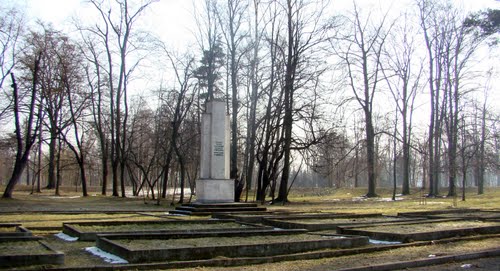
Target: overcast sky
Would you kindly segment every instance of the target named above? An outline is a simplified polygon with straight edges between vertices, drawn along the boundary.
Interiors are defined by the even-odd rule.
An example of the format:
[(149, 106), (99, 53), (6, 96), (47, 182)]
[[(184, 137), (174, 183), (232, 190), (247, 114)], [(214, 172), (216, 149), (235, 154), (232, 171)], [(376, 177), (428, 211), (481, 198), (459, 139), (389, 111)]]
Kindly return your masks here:
[[(173, 47), (185, 46), (185, 42), (192, 42), (193, 38), (192, 32), (195, 27), (193, 15), (193, 6), (198, 2), (202, 3), (205, 0), (160, 0), (148, 11), (147, 16), (141, 17), (141, 22), (145, 23), (148, 29), (158, 35)], [(69, 26), (73, 16), (84, 18), (86, 10), (90, 6), (83, 0), (0, 0), (0, 2), (11, 4), (15, 4), (25, 8), (27, 14), (31, 21), (34, 21), (37, 17), (43, 21), (53, 23), (56, 29), (63, 29)], [(360, 6), (374, 5), (375, 6), (381, 6), (380, 10), (387, 10), (390, 6), (394, 10), (399, 10), (406, 7), (415, 1), (409, 0), (357, 0)], [(463, 6), (468, 10), (475, 10), (487, 8), (500, 8), (500, 0), (456, 0), (457, 4)], [(337, 10), (341, 10), (352, 6), (352, 0), (331, 0), (331, 7)]]
[[(195, 39), (193, 34), (196, 30), (193, 8), (198, 3), (202, 4), (204, 0), (161, 0), (153, 4), (146, 14), (140, 18), (140, 23), (142, 27), (154, 33), (162, 39), (170, 49), (181, 51), (185, 51), (187, 45), (194, 44)], [(0, 6), (16, 5), (27, 14), (28, 19), (32, 23), (39, 19), (45, 22), (50, 22), (57, 29), (68, 31), (73, 28), (71, 26), (71, 17), (77, 17), (83, 20), (88, 17), (88, 14), (95, 13), (95, 10), (83, 0), (0, 0)], [(384, 11), (390, 8), (393, 13), (398, 15), (400, 11), (414, 5), (415, 0), (356, 0), (358, 6), (376, 12), (377, 10)], [(465, 10), (477, 11), (481, 9), (490, 8), (500, 9), (500, 0), (455, 0), (457, 6), (463, 6)], [(330, 0), (332, 9), (341, 12), (346, 9), (351, 9), (353, 0)], [(497, 84), (493, 84), (493, 94), (490, 98), (500, 103), (500, 88)], [(495, 82), (499, 80), (498, 74), (492, 82)], [(130, 0), (136, 3), (141, 0)]]

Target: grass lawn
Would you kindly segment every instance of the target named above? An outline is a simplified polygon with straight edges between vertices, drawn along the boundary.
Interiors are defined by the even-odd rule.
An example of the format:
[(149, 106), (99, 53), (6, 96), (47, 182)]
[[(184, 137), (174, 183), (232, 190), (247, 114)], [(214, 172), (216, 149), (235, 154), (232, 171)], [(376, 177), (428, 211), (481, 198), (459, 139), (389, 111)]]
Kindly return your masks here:
[(395, 233), (403, 234), (412, 233), (418, 233), (436, 231), (444, 231), (457, 229), (470, 228), (486, 227), (495, 226), (500, 226), (500, 222), (493, 222), (471, 221), (449, 221), (445, 222), (426, 223), (424, 222), (416, 224), (388, 225), (373, 226), (360, 228), (356, 228), (362, 230), (378, 232)]
[(415, 247), (407, 247), (381, 252), (376, 252), (368, 254), (363, 254), (320, 259), (282, 262), (263, 264), (248, 266), (228, 267), (224, 268), (220, 267), (201, 267), (186, 269), (182, 271), (241, 271), (258, 271), (262, 270), (271, 271), (309, 271), (332, 270), (351, 268), (400, 261), (407, 261), (438, 256), (466, 253), (482, 250), (499, 248), (500, 244), (500, 239), (493, 239), (477, 241), (471, 241)]
[(229, 229), (248, 228), (249, 226), (244, 225), (237, 223), (230, 222), (218, 223), (189, 223), (185, 224), (175, 223), (170, 223), (167, 222), (159, 224), (157, 223), (145, 224), (137, 224), (131, 223), (119, 225), (73, 225), (73, 227), (81, 231), (86, 232), (128, 232), (136, 230), (137, 231), (181, 231), (211, 229)]
[(271, 235), (263, 237), (261, 236), (226, 237), (189, 238), (162, 240), (158, 239), (144, 240), (136, 240), (125, 239), (113, 240), (114, 242), (131, 249), (143, 249), (152, 248), (163, 249), (178, 248), (201, 247), (210, 247), (236, 245), (247, 245), (276, 243), (310, 241), (316, 240), (335, 239), (333, 236), (325, 236), (305, 234), (294, 234), (292, 235)]
[[(53, 197), (55, 191), (51, 190), (32, 195), (27, 191), (14, 191), (14, 199), (0, 199), (0, 222), (5, 223), (21, 223), (25, 227), (62, 227), (62, 222), (93, 221), (136, 221), (164, 219), (167, 212), (175, 207), (170, 205), (172, 199), (162, 200), (158, 206), (155, 201), (138, 198), (124, 198), (108, 196), (94, 195), (83, 197), (78, 192), (64, 191), (62, 197)], [(460, 199), (442, 197), (422, 199), (420, 191), (416, 190), (409, 196), (399, 196), (397, 201), (391, 201), (392, 190), (388, 189), (378, 189), (379, 198), (363, 198), (367, 188), (347, 189), (316, 189), (292, 189), (289, 199), (290, 203), (283, 205), (265, 205), (269, 211), (278, 211), (314, 213), (353, 213), (358, 214), (381, 213), (387, 215), (396, 215), (401, 212), (409, 212), (443, 210), (450, 210), (460, 208), (471, 208), (487, 210), (500, 210), (500, 188), (487, 188), (484, 195), (477, 195), (476, 190), (467, 190), (466, 201)], [(381, 263), (408, 258), (426, 257), (430, 254), (446, 254), (472, 252), (484, 249), (500, 247), (500, 238), (491, 238), (487, 240), (460, 242), (447, 245), (437, 245), (426, 247), (414, 247), (361, 255), (303, 261), (298, 261), (222, 269), (221, 267), (206, 270), (317, 270), (343, 268), (372, 264), (376, 258), (376, 263)], [(86, 247), (96, 246), (94, 242), (66, 242), (55, 237), (48, 231), (36, 231), (37, 234), (46, 236), (46, 241), (52, 247), (65, 253), (66, 259), (65, 267), (107, 265), (104, 261), (84, 251)], [(172, 219), (203, 219), (208, 217), (179, 217), (173, 216)], [(443, 189), (442, 194), (447, 194)], [(193, 270), (205, 270), (201, 268)], [(253, 199), (252, 195), (248, 198)]]
[(43, 254), (54, 253), (48, 249), (37, 241), (18, 241), (16, 242), (4, 242), (0, 243), (0, 256), (11, 255), (23, 255), (27, 254), (32, 255), (39, 254)]
[[(288, 220), (288, 222), (304, 224), (333, 224), (362, 223), (384, 222), (399, 221), (404, 221), (404, 218), (392, 217), (357, 217), (353, 218), (338, 218), (316, 219), (300, 219)], [(287, 221), (285, 218), (283, 221)]]

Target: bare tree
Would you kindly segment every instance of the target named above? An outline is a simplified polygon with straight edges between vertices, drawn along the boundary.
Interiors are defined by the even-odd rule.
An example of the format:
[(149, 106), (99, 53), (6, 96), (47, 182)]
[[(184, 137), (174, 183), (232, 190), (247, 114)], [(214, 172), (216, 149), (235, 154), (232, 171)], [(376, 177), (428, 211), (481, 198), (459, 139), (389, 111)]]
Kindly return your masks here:
[(92, 124), (94, 131), (97, 135), (99, 145), (101, 165), (101, 180), (102, 184), (101, 194), (106, 196), (107, 192), (109, 166), (110, 144), (110, 133), (109, 129), (110, 125), (110, 109), (106, 106), (109, 102), (106, 101), (106, 91), (109, 92), (106, 88), (106, 76), (103, 70), (101, 58), (100, 56), (103, 52), (99, 50), (94, 40), (90, 37), (84, 37), (80, 47), (83, 55), (86, 60), (86, 64), (84, 68), (86, 81), (89, 89), (91, 93), (90, 97), (92, 116), (93, 120)]
[(259, 27), (261, 19), (261, 14), (258, 12), (261, 5), (260, 0), (253, 0), (253, 28), (251, 31), (252, 39), (250, 52), (252, 56), (249, 56), (250, 68), (249, 80), (250, 82), (250, 93), (247, 95), (249, 99), (249, 110), (247, 122), (247, 136), (245, 152), (245, 172), (246, 200), (248, 200), (248, 193), (252, 186), (255, 168), (256, 140), (256, 131), (257, 127), (256, 118), (258, 100), (259, 82), (260, 84), (259, 75), (260, 65), (259, 57), (262, 35), (262, 31)]
[(431, 120), (429, 134), (430, 175), (429, 179), (431, 184), (429, 195), (434, 195), (438, 194), (439, 157), (442, 129), (443, 124), (446, 132), (446, 151), (448, 174), (448, 196), (456, 196), (456, 183), (458, 147), (459, 119), (462, 98), (471, 90), (467, 89), (464, 81), (472, 74), (471, 66), (473, 55), (479, 47), (492, 33), (489, 29), (485, 29), (477, 18), (473, 16), (465, 16), (461, 11), (454, 7), (451, 2), (445, 1), (441, 2), (428, 0), (418, 1), (421, 24), (423, 30), (427, 48), (429, 68), (429, 83), (431, 95)]
[(25, 168), (29, 161), (30, 150), (36, 140), (40, 125), (41, 119), (37, 117), (35, 113), (36, 109), (36, 102), (38, 93), (37, 89), (38, 81), (38, 75), (40, 67), (41, 55), (40, 51), (32, 60), (33, 60), (31, 68), (31, 88), (28, 94), (29, 98), (26, 111), (27, 115), (26, 128), (22, 127), (21, 118), (22, 110), (20, 104), (21, 101), (17, 83), (14, 74), (10, 73), (12, 81), (13, 95), (13, 104), (14, 118), (16, 130), (15, 131), (17, 146), (14, 168), (11, 176), (3, 194), (2, 198), (11, 198), (15, 186), (19, 181)]
[(126, 0), (117, 0), (111, 6), (106, 6), (102, 1), (96, 0), (89, 0), (89, 2), (96, 10), (101, 20), (101, 25), (97, 24), (87, 30), (92, 34), (99, 38), (101, 46), (103, 46), (106, 53), (105, 67), (110, 92), (111, 134), (111, 162), (113, 174), (113, 196), (118, 196), (118, 179), (120, 182), (121, 192), (121, 196), (125, 198), (125, 177), (124, 173), (126, 168), (126, 147), (128, 110), (127, 91), (128, 84), (134, 70), (142, 59), (141, 56), (129, 66), (130, 53), (140, 49), (143, 45), (144, 37), (140, 37), (137, 42), (133, 42), (135, 37), (133, 29), (140, 16), (144, 14), (145, 10), (157, 0), (151, 0), (143, 1), (137, 6), (130, 5), (130, 1)]
[(69, 125), (69, 117), (65, 114), (65, 110), (67, 103), (67, 97), (64, 84), (62, 80), (62, 74), (74, 68), (69, 66), (61, 61), (62, 58), (74, 51), (74, 47), (68, 37), (51, 27), (39, 22), (38, 25), (41, 29), (38, 31), (31, 31), (27, 39), (28, 46), (31, 47), (32, 55), (41, 52), (41, 56), (38, 85), (40, 95), (41, 105), (43, 105), (43, 111), (45, 114), (45, 120), (43, 123), (48, 134), (48, 176), (47, 189), (53, 189), (56, 187), (57, 169), (57, 157), (59, 157), (60, 133), (65, 127)]
[(383, 51), (384, 45), (392, 25), (387, 26), (387, 14), (383, 15), (379, 22), (374, 23), (370, 13), (364, 19), (356, 3), (354, 3), (354, 12), (351, 18), (347, 18), (349, 25), (349, 33), (341, 39), (348, 44), (338, 43), (333, 46), (338, 56), (340, 57), (347, 68), (347, 74), (350, 87), (355, 99), (360, 106), (364, 114), (365, 128), (366, 151), (368, 182), (368, 190), (367, 197), (376, 197), (376, 177), (375, 166), (376, 154), (375, 145), (374, 110), (373, 103), (377, 92), (379, 92), (379, 82), (384, 80), (381, 63), (382, 63)]
[[(416, 95), (420, 85), (420, 81), (423, 71), (423, 66), (421, 62), (415, 65), (416, 51), (417, 47), (416, 40), (416, 30), (412, 29), (409, 15), (405, 13), (398, 19), (404, 21), (401, 25), (394, 28), (390, 46), (386, 47), (387, 62), (383, 63), (384, 67), (382, 70), (387, 81), (388, 86), (396, 104), (396, 114), (401, 114), (402, 130), (400, 140), (402, 144), (403, 166), (402, 195), (406, 195), (410, 194), (410, 156), (413, 122), (413, 114)], [(395, 137), (399, 134), (395, 132)]]
[[(85, 111), (88, 107), (88, 103), (89, 93), (84, 92), (82, 87), (83, 83), (83, 71), (80, 67), (83, 58), (76, 46), (70, 42), (68, 42), (56, 52), (56, 58), (57, 62), (61, 68), (59, 77), (61, 82), (62, 91), (65, 93), (64, 96), (67, 100), (69, 109), (69, 118), (67, 126), (72, 130), (74, 136), (71, 140), (66, 136), (67, 131), (57, 131), (61, 136), (74, 155), (79, 167), (80, 179), (82, 187), (83, 196), (88, 196), (86, 171), (85, 167), (86, 161), (85, 136), (87, 131), (81, 129), (86, 127)], [(56, 190), (58, 195), (60, 181), (58, 177)], [(66, 129), (60, 125), (57, 129)], [(61, 144), (58, 148), (61, 149)]]
[(269, 72), (268, 83), (265, 87), (266, 104), (264, 116), (262, 118), (260, 128), (260, 134), (256, 140), (258, 169), (256, 200), (264, 203), (267, 189), (271, 184), (271, 194), (274, 195), (275, 184), (279, 174), (278, 169), (279, 163), (283, 156), (283, 150), (281, 145), (283, 133), (283, 129), (279, 124), (282, 120), (283, 98), (283, 92), (276, 91), (279, 86), (278, 73), (280, 68), (278, 57), (280, 53), (277, 46), (282, 23), (278, 14), (277, 1), (269, 4), (269, 11), (267, 15), (270, 17), (269, 22), (270, 28), (269, 33), (266, 33), (266, 39), (269, 46)]
[(8, 78), (10, 73), (14, 68), (18, 59), (17, 57), (19, 52), (19, 39), (23, 32), (24, 20), (19, 11), (13, 8), (0, 7), (0, 92), (2, 98), (0, 104), (0, 120), (3, 120), (7, 114), (11, 111), (13, 103), (13, 99), (10, 98), (9, 92), (4, 86), (4, 81)]
[[(239, 74), (241, 69), (243, 56), (245, 55), (245, 50), (243, 42), (247, 35), (247, 30), (243, 29), (246, 18), (247, 1), (239, 0), (226, 0), (226, 3), (222, 5), (216, 10), (219, 21), (221, 25), (221, 30), (224, 36), (227, 50), (229, 80), (228, 85), (231, 90), (231, 138), (230, 161), (230, 178), (242, 182), (239, 178), (238, 173), (238, 114), (240, 101), (238, 90), (240, 85), (239, 80)], [(235, 200), (239, 200), (240, 191), (235, 192)]]
[(280, 47), (283, 53), (284, 59), (284, 72), (283, 76), (284, 84), (282, 88), (283, 96), (283, 108), (284, 112), (283, 125), (284, 136), (283, 141), (283, 148), (284, 152), (283, 161), (283, 169), (281, 173), (281, 177), (278, 196), (276, 200), (284, 203), (288, 201), (288, 194), (289, 190), (288, 183), (290, 176), (291, 156), (293, 136), (292, 129), (294, 122), (293, 116), (296, 111), (295, 104), (296, 90), (300, 88), (307, 88), (307, 84), (312, 82), (315, 85), (314, 81), (321, 72), (318, 66), (312, 67), (314, 62), (314, 53), (319, 51), (321, 44), (326, 41), (326, 32), (327, 28), (322, 25), (322, 15), (329, 1), (319, 1), (313, 2), (307, 1), (287, 0), (282, 3), (282, 10), (286, 25), (285, 30), (286, 35), (283, 41), (284, 47)]
[[(171, 64), (174, 69), (176, 81), (176, 86), (174, 90), (176, 101), (173, 111), (171, 123), (171, 134), (169, 135), (170, 141), (164, 175), (168, 176), (170, 166), (170, 162), (172, 158), (172, 152), (175, 152), (180, 166), (181, 175), (180, 179), (181, 197), (178, 202), (183, 204), (184, 198), (184, 189), (187, 171), (185, 157), (181, 150), (181, 144), (179, 136), (184, 120), (187, 116), (194, 101), (195, 95), (188, 95), (188, 92), (192, 87), (193, 72), (192, 67), (194, 62), (194, 58), (188, 55), (180, 57), (175, 57), (171, 54), (167, 53), (169, 59)], [(166, 186), (167, 182), (165, 178), (163, 186), (163, 197), (166, 197)]]
[(418, 2), (420, 22), (424, 35), (427, 53), (428, 69), (428, 83), (430, 95), (430, 117), (428, 139), (428, 159), (429, 170), (428, 168), (429, 191), (428, 196), (437, 196), (439, 193), (439, 181), (442, 125), (444, 114), (444, 107), (447, 100), (443, 95), (445, 45), (444, 40), (439, 38), (442, 34), (443, 25), (442, 20), (445, 16), (439, 12), (439, 5), (434, 1), (422, 0)]

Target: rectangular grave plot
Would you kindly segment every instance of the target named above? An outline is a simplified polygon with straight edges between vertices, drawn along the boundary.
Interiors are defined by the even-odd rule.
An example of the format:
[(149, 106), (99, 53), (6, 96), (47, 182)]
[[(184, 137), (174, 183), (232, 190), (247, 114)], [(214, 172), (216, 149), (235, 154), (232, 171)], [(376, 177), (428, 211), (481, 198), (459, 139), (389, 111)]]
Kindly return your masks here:
[[(450, 222), (459, 223), (460, 221), (453, 220), (455, 221), (438, 221), (416, 224), (400, 224), (397, 226), (401, 226), (403, 230), (398, 231), (394, 225), (385, 225), (369, 227), (370, 226), (355, 228), (357, 227), (340, 227), (339, 230), (342, 234), (349, 234), (367, 236), (373, 239), (389, 241), (411, 242), (416, 241), (425, 241), (436, 240), (461, 236), (467, 236), (481, 234), (495, 234), (500, 233), (500, 224), (496, 223), (478, 222), (479, 224), (471, 226), (464, 225), (463, 227), (451, 227), (447, 229), (445, 227), (435, 230), (423, 230), (428, 224), (429, 228), (431, 224), (446, 223)], [(413, 231), (411, 227), (413, 225), (415, 228)], [(479, 225), (483, 223), (485, 224), (483, 226)], [(467, 223), (468, 221), (461, 221)]]
[(22, 226), (21, 225), (20, 223), (0, 223), (0, 233), (5, 232), (10, 232), (18, 226)]
[(152, 233), (185, 232), (202, 230), (205, 231), (236, 231), (246, 229), (251, 229), (264, 228), (264, 227), (257, 225), (245, 223), (239, 223), (232, 220), (211, 220), (176, 220), (154, 221), (128, 222), (89, 222), (73, 224), (67, 223), (63, 224), (63, 232), (71, 236), (77, 237), (82, 241), (92, 241), (96, 240), (98, 234), (107, 234), (118, 233), (122, 234), (131, 233)]
[(15, 237), (32, 236), (32, 232), (20, 224), (12, 223), (3, 223), (5, 224), (0, 224), (0, 238), (9, 237)]
[(478, 212), (481, 209), (452, 209), (448, 210), (442, 210), (426, 211), (412, 212), (408, 212), (398, 213), (398, 216), (411, 217), (422, 217), (426, 218), (431, 216), (446, 215), (458, 215), (462, 213)]
[(42, 241), (26, 239), (25, 241), (21, 240), (13, 240), (0, 242), (0, 267), (9, 267), (24, 266), (48, 264), (64, 264), (64, 253), (53, 250), (52, 248)]
[(461, 219), (482, 220), (489, 220), (500, 219), (500, 211), (470, 211), (470, 212), (448, 213), (439, 214), (427, 216), (430, 218), (454, 218)]
[(260, 243), (246, 243), (239, 241), (228, 242), (227, 245), (171, 247), (159, 248), (157, 240), (152, 240), (152, 244), (143, 243), (144, 248), (133, 247), (138, 245), (129, 246), (126, 242), (132, 242), (137, 243), (137, 240), (131, 241), (124, 239), (115, 239), (111, 240), (104, 238), (99, 238), (97, 242), (97, 247), (125, 259), (131, 263), (139, 263), (161, 261), (195, 260), (208, 259), (222, 256), (231, 258), (236, 257), (258, 257), (278, 255), (297, 253), (324, 249), (341, 248), (348, 248), (368, 245), (368, 238), (360, 236), (352, 236), (340, 238), (331, 236), (312, 236), (307, 240), (294, 241), (291, 237), (289, 241), (273, 242), (270, 237), (263, 238)]
[(249, 229), (242, 231), (206, 231), (178, 232), (160, 233), (162, 232), (134, 233), (122, 233), (100, 234), (97, 235), (97, 239), (101, 239), (105, 238), (109, 240), (118, 240), (122, 239), (137, 240), (165, 240), (180, 239), (197, 238), (220, 237), (239, 237), (243, 236), (248, 237), (263, 236), (273, 236), (284, 235), (303, 234), (308, 232), (304, 229), (282, 229), (278, 230), (265, 228), (267, 229)]
[(370, 215), (368, 216), (347, 216), (323, 218), (304, 218), (301, 220), (296, 219), (292, 220), (274, 220), (270, 219), (266, 220), (267, 223), (279, 228), (290, 229), (306, 229), (311, 231), (336, 230), (340, 226), (353, 226), (368, 225), (379, 224), (407, 222), (421, 220), (420, 218), (409, 218), (378, 215)]
[(303, 212), (296, 212), (276, 211), (268, 211), (264, 213), (262, 212), (256, 212), (234, 213), (215, 213), (211, 216), (214, 218), (223, 219), (233, 219), (237, 221), (248, 223), (263, 223), (264, 218), (272, 218), (276, 216), (280, 216), (280, 217), (284, 216), (304, 214)]
[(380, 213), (364, 214), (342, 213), (310, 213), (308, 214), (299, 214), (279, 215), (273, 216), (268, 219), (277, 220), (296, 220), (319, 219), (325, 219), (346, 218), (358, 218), (375, 217), (379, 217), (384, 216)]

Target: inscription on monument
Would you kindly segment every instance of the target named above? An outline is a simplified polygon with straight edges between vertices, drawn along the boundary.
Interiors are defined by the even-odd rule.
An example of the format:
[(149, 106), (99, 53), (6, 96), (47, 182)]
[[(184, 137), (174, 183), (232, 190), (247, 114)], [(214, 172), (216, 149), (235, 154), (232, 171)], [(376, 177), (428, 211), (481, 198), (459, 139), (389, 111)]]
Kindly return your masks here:
[(216, 156), (223, 157), (224, 155), (224, 143), (221, 141), (215, 141), (213, 154)]

